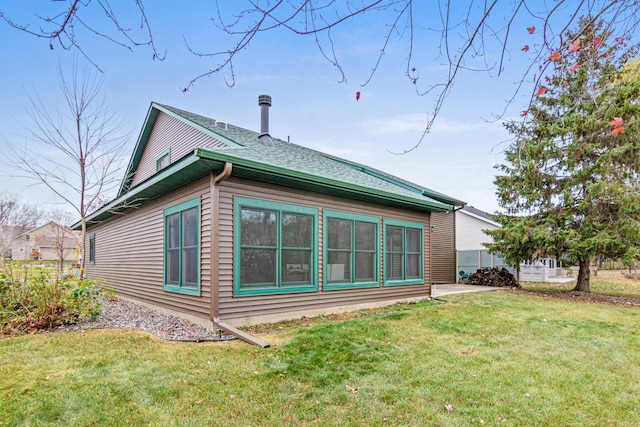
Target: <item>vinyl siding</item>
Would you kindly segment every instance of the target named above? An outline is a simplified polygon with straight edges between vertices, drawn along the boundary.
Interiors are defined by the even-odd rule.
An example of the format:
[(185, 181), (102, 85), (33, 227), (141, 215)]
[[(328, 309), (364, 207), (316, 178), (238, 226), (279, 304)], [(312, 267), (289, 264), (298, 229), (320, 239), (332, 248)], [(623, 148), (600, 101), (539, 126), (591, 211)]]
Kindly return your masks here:
[(482, 243), (491, 243), (491, 238), (482, 231), (487, 229), (492, 230), (497, 229), (498, 226), (486, 222), (462, 212), (456, 212), (456, 246), (458, 251), (475, 250), (486, 250)]
[(456, 283), (456, 242), (454, 238), (454, 231), (457, 227), (456, 218), (454, 212), (448, 213), (433, 213), (431, 216), (431, 222), (432, 258), (432, 271), (432, 283)]
[(159, 155), (170, 149), (170, 162), (173, 163), (198, 148), (209, 147), (224, 147), (226, 145), (220, 141), (185, 123), (174, 117), (161, 111), (156, 119), (156, 123), (150, 135), (139, 165), (132, 182), (132, 187), (144, 181), (156, 173), (156, 161)]
[[(233, 176), (220, 185), (220, 316), (223, 320), (235, 323), (245, 323), (260, 318), (280, 315), (285, 318), (287, 312), (313, 311), (344, 306), (361, 305), (403, 299), (426, 297), (430, 295), (429, 232), (429, 214), (424, 212), (414, 212), (314, 193), (235, 178)], [(318, 281), (319, 285), (318, 291), (270, 295), (243, 296), (233, 296), (233, 209), (235, 196), (245, 197), (311, 207), (319, 209)], [(384, 230), (383, 218), (423, 223), (425, 229), (424, 248), (425, 284), (353, 289), (323, 290), (323, 209), (380, 217), (380, 244), (382, 249)], [(381, 251), (379, 278), (383, 278), (383, 252)]]
[[(220, 183), (219, 238), (219, 315), (222, 320), (234, 324), (254, 323), (266, 318), (274, 319), (292, 317), (291, 313), (313, 313), (338, 310), (342, 307), (362, 307), (402, 300), (429, 297), (432, 266), (430, 262), (430, 213), (404, 210), (306, 191), (232, 177)], [(128, 213), (91, 228), (88, 234), (95, 234), (96, 260), (94, 265), (87, 265), (87, 275), (113, 288), (120, 295), (182, 314), (210, 320), (211, 282), (211, 215), (210, 180), (207, 176)], [(233, 290), (233, 267), (234, 199), (237, 196), (318, 208), (318, 291), (267, 295), (235, 296)], [(424, 283), (416, 285), (383, 286), (366, 288), (323, 290), (323, 209), (379, 217), (380, 246), (379, 276), (383, 284), (384, 272), (384, 219), (421, 223), (424, 227)], [(197, 197), (201, 198), (201, 291), (199, 296), (165, 291), (163, 287), (164, 210)]]
[[(210, 212), (211, 202), (209, 188), (209, 176), (170, 193), (158, 200), (149, 203), (138, 209), (91, 228), (87, 234), (86, 246), (88, 249), (88, 235), (95, 234), (95, 265), (86, 264), (87, 277), (98, 278), (102, 284), (114, 288), (119, 295), (181, 313), (207, 319), (209, 315), (210, 287)], [(164, 209), (195, 198), (201, 198), (201, 263), (200, 296), (188, 295), (164, 290), (163, 282), (164, 260)]]

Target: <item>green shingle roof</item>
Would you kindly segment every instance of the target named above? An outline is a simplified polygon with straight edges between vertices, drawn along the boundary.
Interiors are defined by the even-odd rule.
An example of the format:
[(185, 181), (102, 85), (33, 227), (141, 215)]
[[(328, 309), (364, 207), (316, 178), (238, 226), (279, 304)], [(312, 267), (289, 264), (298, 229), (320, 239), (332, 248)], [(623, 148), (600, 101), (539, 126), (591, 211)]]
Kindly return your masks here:
[[(124, 210), (134, 202), (142, 203), (212, 171), (221, 171), (225, 163), (230, 162), (233, 166), (232, 176), (238, 176), (361, 200), (418, 210), (440, 212), (452, 210), (456, 206), (462, 206), (464, 202), (367, 166), (275, 138), (272, 146), (265, 146), (258, 139), (259, 133), (229, 124), (224, 128), (216, 126), (216, 120), (162, 104), (152, 103), (131, 159), (117, 198), (93, 214), (90, 218), (95, 221), (103, 220), (119, 211)], [(164, 112), (223, 142), (225, 147), (199, 148), (133, 188), (129, 188), (133, 176), (136, 171), (159, 112)]]
[(287, 171), (300, 173), (315, 177), (321, 182), (327, 181), (336, 184), (341, 182), (349, 186), (354, 186), (366, 188), (382, 192), (388, 192), (421, 201), (434, 203), (434, 209), (438, 203), (446, 206), (440, 206), (447, 210), (451, 209), (456, 205), (462, 205), (464, 202), (433, 191), (426, 188), (366, 166), (335, 157), (306, 147), (284, 141), (276, 138), (272, 138), (273, 146), (265, 146), (258, 139), (259, 133), (228, 124), (226, 128), (217, 127), (215, 120), (171, 107), (162, 104), (162, 107), (187, 120), (211, 131), (242, 146), (238, 148), (226, 148), (206, 149), (212, 157), (222, 154), (226, 156), (249, 161), (281, 169), (283, 173)]

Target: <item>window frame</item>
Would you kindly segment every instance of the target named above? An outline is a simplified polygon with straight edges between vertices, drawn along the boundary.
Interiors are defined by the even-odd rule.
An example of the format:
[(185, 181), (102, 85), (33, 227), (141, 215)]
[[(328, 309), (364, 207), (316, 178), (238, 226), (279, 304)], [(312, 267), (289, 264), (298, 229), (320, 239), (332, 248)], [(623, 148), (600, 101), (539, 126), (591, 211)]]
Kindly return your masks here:
[[(201, 291), (201, 201), (199, 197), (165, 209), (163, 216), (163, 239), (164, 243), (163, 252), (163, 288), (165, 291), (174, 292), (192, 295), (200, 295)], [(183, 252), (185, 248), (183, 246), (183, 212), (195, 209), (197, 217), (196, 219), (197, 227), (196, 233), (197, 239), (197, 248), (196, 252), (197, 264), (197, 269), (196, 273), (197, 277), (196, 288), (189, 287), (184, 281), (183, 274)], [(168, 218), (179, 213), (179, 225), (178, 229), (179, 237), (179, 242), (178, 251), (179, 253), (178, 266), (179, 284), (168, 283), (168, 258), (167, 254), (168, 248), (168, 234), (169, 230), (167, 226)]]
[(95, 252), (96, 246), (95, 233), (88, 235), (88, 260), (90, 265), (94, 265), (95, 263)]
[[(384, 284), (386, 286), (397, 286), (408, 285), (425, 284), (425, 271), (424, 267), (425, 247), (424, 249), (425, 243), (424, 224), (415, 222), (404, 221), (400, 220), (385, 218), (384, 221), (384, 240), (383, 244), (384, 250), (384, 266), (383, 270)], [(407, 254), (406, 245), (406, 228), (417, 229), (420, 231), (420, 255), (419, 257), (420, 263), (419, 267), (420, 271), (420, 278), (402, 279), (387, 279), (387, 272), (389, 267), (387, 264), (387, 255), (388, 227), (390, 226), (403, 228), (403, 277), (406, 277), (407, 268), (406, 261)]]
[[(380, 218), (372, 216), (324, 209), (323, 214), (324, 247), (323, 266), (323, 289), (328, 290), (350, 289), (380, 287)], [(350, 252), (351, 256), (352, 268), (350, 282), (336, 282), (332, 283), (328, 281), (328, 262), (330, 249), (328, 245), (329, 228), (328, 225), (331, 219), (351, 221), (352, 225), (351, 231), (352, 235)], [(355, 247), (355, 226), (356, 222), (370, 223), (375, 225), (375, 246), (374, 251), (375, 255), (374, 262), (374, 280), (358, 282), (355, 278), (355, 270), (356, 254), (358, 251)]]
[[(166, 168), (171, 164), (171, 160), (170, 149), (167, 149), (162, 152), (155, 158), (156, 172), (157, 172)], [(167, 157), (168, 161), (166, 166), (163, 167), (159, 167), (159, 162), (166, 157)]]
[[(308, 292), (318, 292), (318, 209), (310, 207), (272, 201), (234, 196), (234, 219), (233, 223), (234, 239), (233, 253), (234, 257), (234, 275), (233, 280), (234, 296), (244, 296)], [(260, 288), (256, 286), (246, 289), (241, 282), (242, 222), (242, 208), (269, 210), (277, 212), (276, 239), (275, 287), (268, 287)], [(297, 286), (282, 286), (282, 273), (281, 256), (283, 248), (282, 243), (282, 213), (288, 213), (312, 216), (311, 257), (309, 268), (309, 284)]]

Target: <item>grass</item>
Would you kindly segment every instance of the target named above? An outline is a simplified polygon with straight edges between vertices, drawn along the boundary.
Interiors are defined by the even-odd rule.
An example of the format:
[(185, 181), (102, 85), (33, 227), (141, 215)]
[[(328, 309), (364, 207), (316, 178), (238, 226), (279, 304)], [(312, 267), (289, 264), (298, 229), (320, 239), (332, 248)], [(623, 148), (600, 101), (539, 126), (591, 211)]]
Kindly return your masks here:
[(321, 318), (304, 327), (286, 326), (261, 338), (275, 345), (265, 350), (237, 341), (222, 343), (179, 343), (162, 341), (139, 331), (105, 330), (55, 334), (39, 334), (0, 341), (0, 425), (124, 425), (319, 426), (526, 425), (627, 426), (640, 424), (637, 408), (640, 403), (640, 311), (636, 308), (576, 303), (509, 291), (451, 295), (446, 304), (427, 301), (385, 314), (336, 322)]
[[(590, 291), (595, 294), (640, 298), (640, 281), (625, 278), (619, 271), (599, 271), (595, 277), (592, 273), (590, 280)], [(575, 286), (575, 280), (567, 283), (522, 283), (523, 289), (539, 291), (567, 291), (572, 290)]]

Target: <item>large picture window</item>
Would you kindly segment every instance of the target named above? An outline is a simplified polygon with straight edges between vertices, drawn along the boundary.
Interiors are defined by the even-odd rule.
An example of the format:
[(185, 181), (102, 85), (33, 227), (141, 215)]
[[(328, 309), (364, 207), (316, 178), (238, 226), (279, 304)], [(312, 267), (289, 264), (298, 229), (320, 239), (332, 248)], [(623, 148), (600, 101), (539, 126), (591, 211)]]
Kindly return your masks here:
[(164, 217), (165, 252), (164, 261), (164, 290), (195, 294), (199, 294), (200, 290), (200, 199), (194, 199), (165, 210)]
[(424, 283), (424, 228), (422, 224), (386, 219), (385, 220), (385, 285), (397, 285), (420, 284)]
[(236, 295), (249, 295), (267, 293), (294, 292), (317, 290), (317, 209), (240, 197), (235, 197), (234, 243), (234, 282)]
[(325, 250), (324, 289), (337, 289), (379, 286), (379, 218), (332, 211), (324, 210), (324, 236)]

